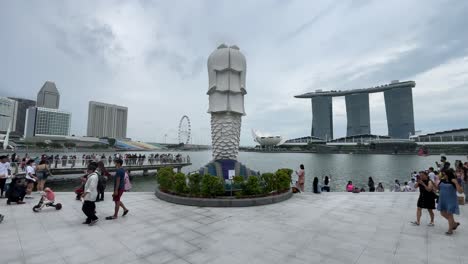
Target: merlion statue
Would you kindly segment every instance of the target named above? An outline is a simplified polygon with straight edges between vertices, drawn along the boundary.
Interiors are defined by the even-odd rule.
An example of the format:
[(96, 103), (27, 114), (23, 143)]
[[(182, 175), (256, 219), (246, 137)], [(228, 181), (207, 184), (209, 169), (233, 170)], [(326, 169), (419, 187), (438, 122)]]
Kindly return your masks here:
[(244, 96), (246, 93), (245, 85), (246, 81), (246, 60), (244, 56), (235, 45), (229, 47), (222, 43), (209, 57), (207, 64), (208, 68), (209, 86), (207, 94), (209, 95), (209, 107), (208, 111), (211, 115), (211, 126), (213, 154), (213, 160), (237, 160), (240, 139), (241, 117), (245, 115), (244, 104)]
[(244, 104), (244, 96), (246, 93), (246, 59), (237, 46), (229, 46), (222, 44), (209, 56), (207, 64), (208, 69), (209, 85), (207, 94), (209, 95), (209, 107), (208, 111), (211, 115), (211, 128), (213, 156), (213, 160), (199, 170), (200, 174), (207, 174), (214, 175), (226, 179), (233, 175), (246, 177), (259, 174), (249, 169), (236, 160), (239, 151), (239, 147), (241, 124), (241, 117), (245, 115)]

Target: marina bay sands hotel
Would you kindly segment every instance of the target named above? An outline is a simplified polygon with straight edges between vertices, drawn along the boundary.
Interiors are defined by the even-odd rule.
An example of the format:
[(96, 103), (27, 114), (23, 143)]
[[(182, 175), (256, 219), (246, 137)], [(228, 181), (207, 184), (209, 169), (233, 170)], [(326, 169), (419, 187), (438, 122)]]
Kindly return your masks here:
[(345, 96), (346, 109), (347, 115), (347, 136), (366, 135), (370, 135), (370, 121), (369, 94), (372, 93), (384, 92), (384, 97), (388, 128), (388, 137), (400, 139), (408, 139), (410, 134), (413, 135), (415, 131), (414, 120), (412, 90), (415, 86), (415, 81), (409, 81), (401, 82), (397, 81), (390, 82), (392, 83), (370, 88), (358, 89), (342, 91), (325, 91), (317, 90), (313, 92), (295, 96), (297, 98), (311, 98), (312, 106), (312, 136), (325, 140), (329, 140), (333, 139), (333, 126), (332, 97)]

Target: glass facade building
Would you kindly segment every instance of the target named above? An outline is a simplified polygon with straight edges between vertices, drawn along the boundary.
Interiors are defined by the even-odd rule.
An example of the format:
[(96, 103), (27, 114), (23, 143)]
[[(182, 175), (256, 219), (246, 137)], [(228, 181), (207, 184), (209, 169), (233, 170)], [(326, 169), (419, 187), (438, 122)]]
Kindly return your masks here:
[(14, 129), (15, 119), (16, 106), (16, 102), (14, 101), (4, 97), (0, 97), (0, 132), (6, 132), (9, 127), (12, 131)]
[(26, 118), (25, 133), (26, 138), (30, 137), (39, 136), (69, 136), (70, 132), (71, 118), (71, 113), (64, 111), (56, 109), (45, 108), (39, 107), (32, 107), (27, 110)]
[(15, 101), (16, 105), (15, 111), (16, 109), (15, 119), (13, 123), (12, 131), (12, 135), (13, 134), (20, 137), (24, 135), (25, 126), (26, 118), (26, 112), (29, 107), (33, 107), (36, 105), (36, 101), (22, 98), (9, 97), (9, 99)]

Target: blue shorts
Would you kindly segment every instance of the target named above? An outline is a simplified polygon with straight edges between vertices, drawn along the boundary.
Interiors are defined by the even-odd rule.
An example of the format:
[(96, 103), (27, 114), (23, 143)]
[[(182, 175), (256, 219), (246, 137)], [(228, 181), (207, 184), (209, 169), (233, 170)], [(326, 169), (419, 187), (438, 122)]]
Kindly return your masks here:
[(37, 175), (38, 179), (41, 180), (47, 180), (48, 176), (48, 172), (38, 172)]

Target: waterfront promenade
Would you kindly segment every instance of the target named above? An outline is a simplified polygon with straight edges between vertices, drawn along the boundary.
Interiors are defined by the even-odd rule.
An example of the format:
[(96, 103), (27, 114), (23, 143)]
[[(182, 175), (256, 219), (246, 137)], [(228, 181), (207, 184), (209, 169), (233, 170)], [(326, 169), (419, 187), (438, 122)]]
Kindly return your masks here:
[(84, 219), (80, 201), (74, 201), (74, 193), (56, 193), (57, 201), (63, 204), (63, 210), (44, 209), (41, 213), (33, 213), (31, 209), (38, 200), (38, 195), (32, 200), (26, 200), (27, 204), (6, 206), (3, 201), (0, 205), (0, 213), (6, 215), (4, 222), (0, 225), (0, 263), (94, 263), (98, 264), (135, 263), (286, 263), (290, 264), (331, 263), (406, 263), (448, 263), (455, 264), (468, 263), (468, 253), (466, 246), (468, 235), (468, 214), (465, 206), (461, 206), (460, 227), (453, 236), (445, 236), (447, 222), (437, 213), (435, 227), (427, 227), (428, 217), (424, 211), (421, 227), (409, 225), (414, 220), (417, 193), (387, 193), (350, 193), (298, 194), (282, 203), (265, 206), (245, 208), (204, 208), (181, 206), (160, 201), (151, 193), (124, 193), (123, 200), (130, 210), (129, 215), (114, 221), (105, 221), (104, 217), (111, 214), (114, 205), (109, 199), (96, 205), (100, 221), (93, 227), (80, 224)]

